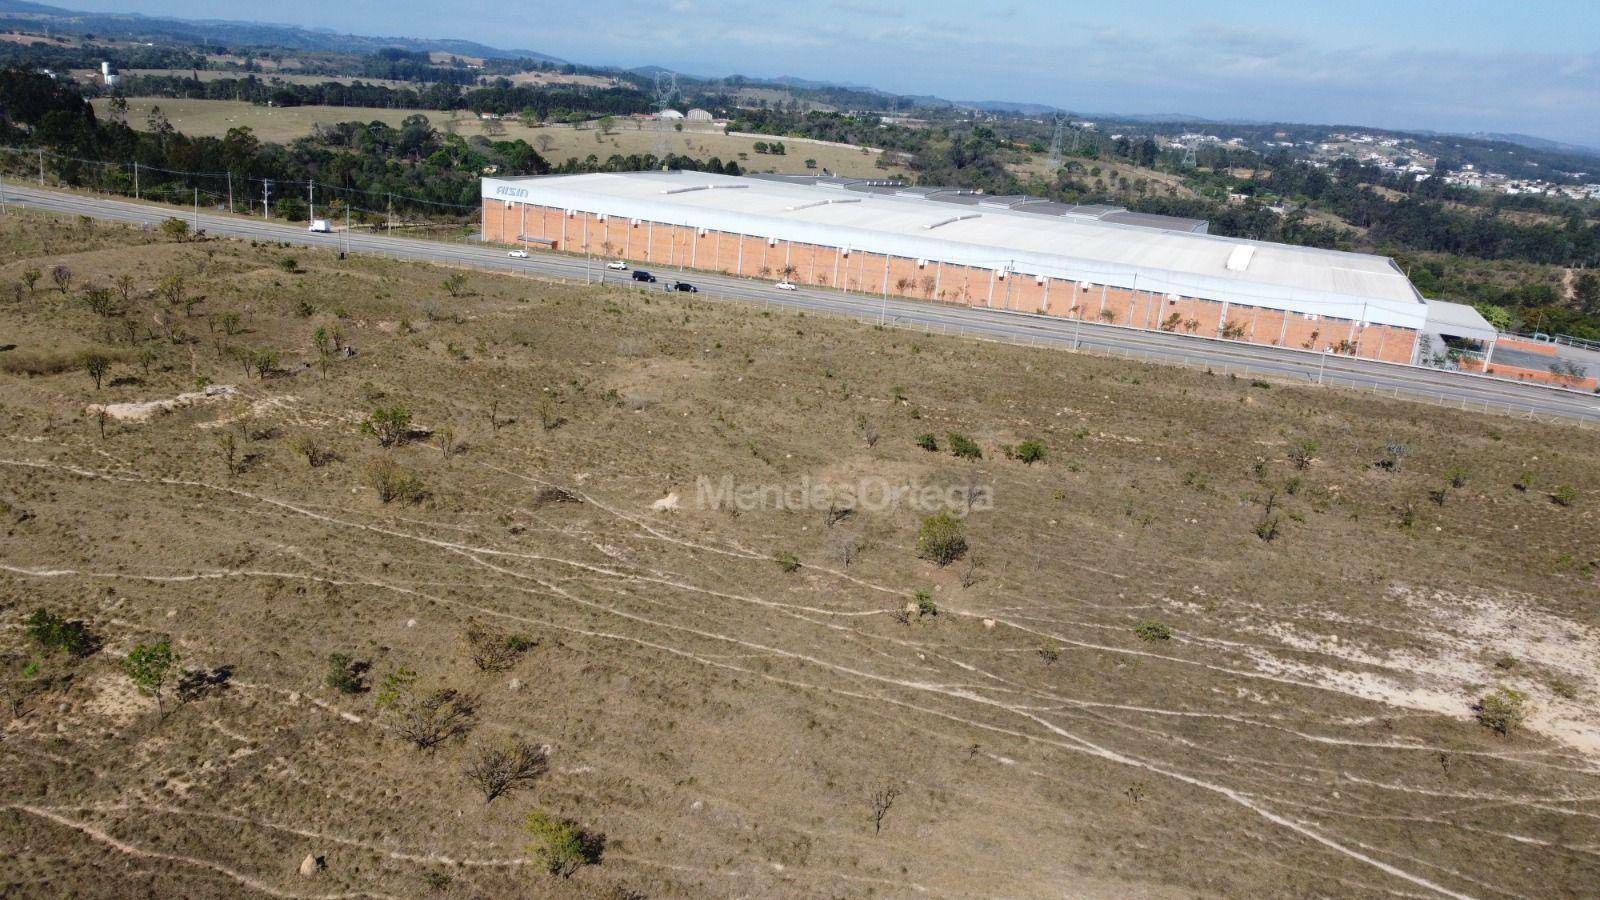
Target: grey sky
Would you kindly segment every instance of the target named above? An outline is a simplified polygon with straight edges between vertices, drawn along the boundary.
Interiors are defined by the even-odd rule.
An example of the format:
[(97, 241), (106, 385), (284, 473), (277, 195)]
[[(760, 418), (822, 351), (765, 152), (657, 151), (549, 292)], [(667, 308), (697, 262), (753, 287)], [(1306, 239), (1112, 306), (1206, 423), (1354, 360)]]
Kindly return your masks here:
[(1146, 0), (1137, 4), (880, 0), (823, 0), (793, 5), (743, 0), (600, 0), (561, 4), (455, 3), (284, 0), (267, 6), (235, 0), (196, 4), (167, 0), (87, 1), (70, 6), (182, 16), (260, 20), (368, 34), (467, 38), (497, 46), (533, 49), (578, 62), (631, 66), (657, 64), (700, 75), (794, 76), (822, 81), (863, 83), (903, 93), (1047, 103), (1085, 112), (1168, 113), (1460, 131), (1516, 131), (1600, 147), (1600, 3), (1569, 0), (1516, 3), (1347, 0), (1331, 4)]

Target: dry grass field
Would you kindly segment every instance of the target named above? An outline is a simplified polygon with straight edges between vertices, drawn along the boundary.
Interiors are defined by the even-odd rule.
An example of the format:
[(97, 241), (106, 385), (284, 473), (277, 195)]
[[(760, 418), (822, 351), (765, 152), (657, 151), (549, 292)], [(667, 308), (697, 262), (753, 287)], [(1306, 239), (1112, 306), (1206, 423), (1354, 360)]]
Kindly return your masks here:
[[(130, 98), (127, 120), (135, 129), (144, 127), (152, 106), (158, 106), (177, 131), (196, 136), (223, 136), (232, 127), (249, 126), (261, 140), (287, 142), (310, 134), (316, 124), (329, 125), (346, 121), (382, 121), (396, 127), (409, 115), (424, 114), (438, 129), (452, 129), (463, 136), (486, 135), (485, 124), (469, 113), (432, 110), (313, 106), (273, 108), (240, 101)], [(792, 173), (820, 172), (823, 167), (837, 174), (860, 177), (883, 177), (906, 172), (899, 164), (883, 170), (874, 165), (879, 154), (838, 146), (822, 146), (794, 140), (786, 141), (787, 154), (779, 156), (755, 153), (754, 144), (761, 138), (730, 136), (715, 130), (667, 131), (667, 152), (736, 161), (750, 171)], [(619, 117), (613, 133), (603, 135), (593, 126), (548, 125), (531, 128), (509, 118), (498, 123), (505, 133), (496, 139), (525, 139), (555, 164), (572, 157), (648, 154), (654, 152), (657, 136), (650, 123)], [(96, 112), (104, 116), (106, 100), (96, 99)], [(818, 162), (816, 171), (805, 168), (807, 158)]]
[[(1581, 897), (1600, 885), (1600, 572), (1595, 432), (1073, 354), (970, 342), (617, 287), (587, 288), (233, 241), (192, 242), (76, 220), (15, 213), (0, 220), (0, 892), (7, 897), (797, 897)], [(926, 511), (908, 506), (718, 509), (696, 502), (697, 477), (749, 487), (871, 479), (954, 494), (966, 550), (945, 566), (918, 555)], [(486, 803), (484, 763), (506, 746), (527, 751), (508, 791)], [(179, 659), (154, 697), (128, 676), (164, 641)], [(1478, 722), (1473, 704), (1502, 686), (1525, 699), (1483, 711), (1505, 734)], [(975, 441), (982, 459), (952, 456), (952, 432)], [(1022, 441), (1041, 441), (1044, 459), (1022, 462)], [(98, 388), (82, 351), (107, 362)]]

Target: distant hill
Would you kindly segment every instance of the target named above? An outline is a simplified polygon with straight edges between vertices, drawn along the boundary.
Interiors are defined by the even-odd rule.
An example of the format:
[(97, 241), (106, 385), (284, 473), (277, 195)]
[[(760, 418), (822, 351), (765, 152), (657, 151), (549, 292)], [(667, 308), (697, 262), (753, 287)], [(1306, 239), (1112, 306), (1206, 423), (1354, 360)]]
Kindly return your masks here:
[(1518, 133), (1484, 132), (1477, 132), (1466, 136), (1478, 139), (1507, 142), (1532, 149), (1592, 156), (1600, 159), (1600, 148), (1565, 143)]
[(566, 61), (531, 50), (506, 50), (467, 40), (359, 36), (324, 30), (256, 22), (210, 19), (196, 20), (146, 16), (138, 14), (81, 12), (19, 0), (0, 0), (0, 28), (70, 34), (90, 34), (111, 39), (236, 46), (269, 46), (295, 50), (340, 52), (365, 54), (390, 46), (416, 51), (437, 51), (482, 58), (526, 58), (558, 64)]

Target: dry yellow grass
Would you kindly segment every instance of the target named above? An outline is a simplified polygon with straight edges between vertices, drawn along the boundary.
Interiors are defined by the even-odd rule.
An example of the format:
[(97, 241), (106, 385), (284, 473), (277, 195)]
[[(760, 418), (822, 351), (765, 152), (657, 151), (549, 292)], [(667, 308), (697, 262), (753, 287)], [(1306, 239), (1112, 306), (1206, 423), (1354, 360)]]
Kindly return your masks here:
[[(122, 354), (101, 390), (81, 371), (0, 378), (0, 785), (0, 894), (61, 896), (394, 895), (605, 897), (981, 896), (1182, 897), (1461, 895), (1582, 896), (1600, 881), (1600, 669), (1593, 432), (1072, 354), (961, 341), (621, 287), (584, 288), (468, 272), (455, 292), (439, 268), (241, 242), (165, 243), (145, 233), (28, 213), (0, 219), (0, 330), (20, 353), (105, 342)], [(968, 556), (945, 568), (916, 556), (922, 512), (908, 507), (718, 510), (695, 503), (698, 476), (749, 486), (821, 482), (993, 488), (994, 507), (964, 517)], [(160, 719), (120, 670), (126, 652), (164, 637), (209, 679)], [(549, 770), (489, 805), (463, 773), (480, 749), (516, 739), (549, 747)], [(529, 814), (576, 821), (596, 861), (564, 880), (530, 864)], [(86, 621), (105, 647), (81, 660), (43, 651), (22, 624), (39, 607)], [(416, 750), (414, 698), (437, 687), (472, 701), (465, 734)], [(91, 404), (176, 397), (205, 379), (240, 391), (101, 432)], [(1503, 737), (1473, 722), (1471, 703), (1498, 684), (1529, 696), (1528, 729)], [(412, 430), (387, 448), (357, 423), (393, 406), (410, 411)], [(534, 642), (486, 671), (473, 658), (486, 628)], [(97, 316), (78, 293), (131, 277), (126, 313)], [(74, 288), (10, 292), (25, 269), (70, 266)], [(417, 502), (379, 500), (374, 477), (413, 475)], [(151, 288), (176, 273), (199, 304), (168, 310)], [(977, 441), (980, 461), (919, 448), (922, 433), (946, 448), (953, 432)], [(356, 350), (322, 368), (313, 341), (319, 327)], [(1047, 458), (1028, 466), (1002, 450), (1027, 438), (1044, 442)], [(244, 375), (243, 352), (278, 354), (275, 372)]]
[[(221, 136), (230, 128), (248, 126), (263, 140), (284, 142), (308, 135), (316, 124), (330, 125), (345, 121), (381, 121), (397, 127), (408, 115), (422, 114), (439, 129), (452, 129), (464, 136), (487, 134), (485, 124), (469, 113), (432, 110), (313, 106), (274, 108), (237, 101), (138, 98), (129, 101), (128, 121), (135, 128), (144, 128), (150, 109), (157, 106), (179, 132), (201, 136)], [(767, 138), (784, 141), (788, 153), (782, 157), (755, 153), (754, 144), (761, 138), (730, 136), (715, 130), (687, 128), (683, 131), (665, 130), (668, 152), (708, 159), (734, 160), (753, 172), (818, 173), (824, 168), (838, 174), (865, 178), (905, 173), (901, 165), (885, 170), (875, 166), (878, 154), (856, 148), (816, 145), (793, 139)], [(511, 118), (499, 121), (506, 139), (525, 139), (554, 163), (595, 154), (602, 160), (613, 154), (652, 154), (658, 137), (652, 121), (618, 117), (613, 134), (602, 136), (594, 125), (579, 127), (556, 125), (529, 127)], [(106, 100), (95, 100), (97, 112), (104, 114)], [(807, 159), (815, 159), (819, 168), (810, 171), (805, 165)]]

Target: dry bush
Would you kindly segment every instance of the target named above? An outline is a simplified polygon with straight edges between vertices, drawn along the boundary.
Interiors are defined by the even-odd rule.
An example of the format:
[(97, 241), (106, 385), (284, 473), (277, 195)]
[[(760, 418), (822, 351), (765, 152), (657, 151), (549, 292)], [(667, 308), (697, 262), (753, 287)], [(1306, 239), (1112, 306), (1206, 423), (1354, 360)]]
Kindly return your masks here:
[(487, 803), (512, 790), (543, 775), (548, 770), (548, 756), (544, 749), (519, 740), (513, 740), (504, 743), (484, 744), (477, 748), (464, 771), (467, 780), (482, 792)]
[(380, 457), (372, 460), (367, 464), (366, 474), (368, 483), (378, 494), (380, 501), (386, 504), (396, 500), (414, 503), (419, 502), (425, 497), (426, 492), (420, 479), (391, 459)]
[(398, 700), (393, 707), (396, 721), (394, 729), (397, 734), (420, 749), (429, 749), (449, 739), (465, 734), (471, 727), (476, 708), (476, 700), (471, 695), (448, 688), (440, 688), (421, 695), (407, 694)]
[(488, 672), (501, 671), (510, 667), (536, 643), (528, 637), (472, 623), (467, 630), (464, 636), (472, 658), (479, 670)]

